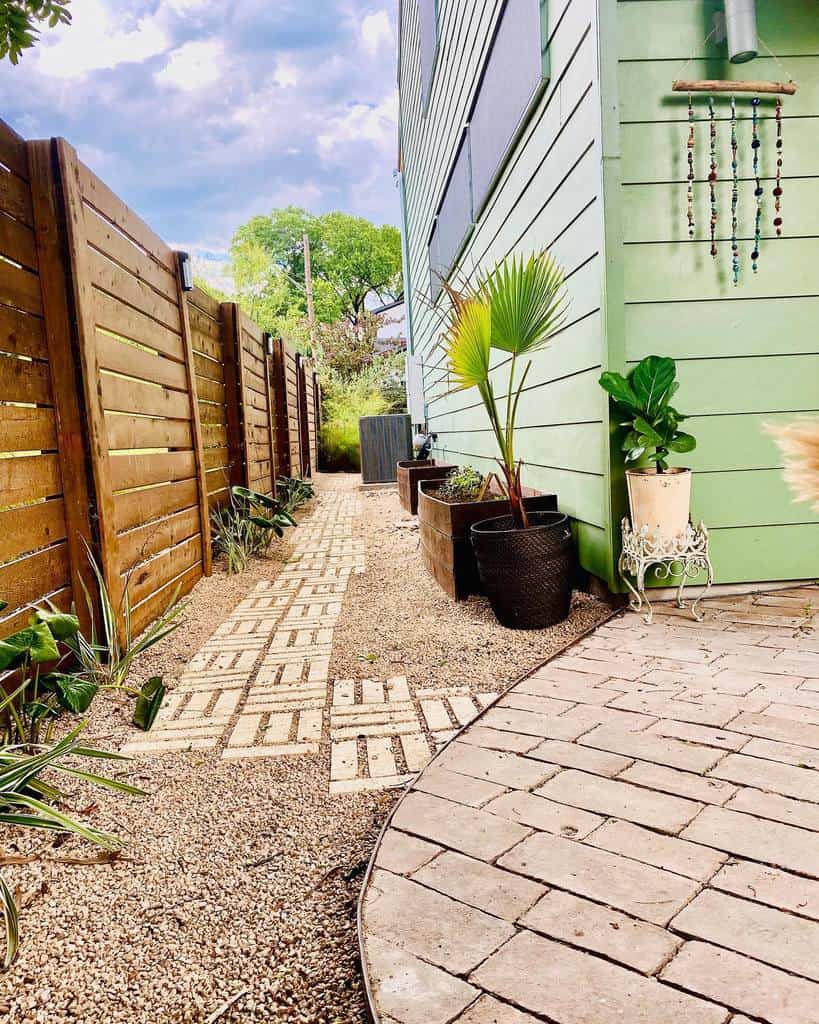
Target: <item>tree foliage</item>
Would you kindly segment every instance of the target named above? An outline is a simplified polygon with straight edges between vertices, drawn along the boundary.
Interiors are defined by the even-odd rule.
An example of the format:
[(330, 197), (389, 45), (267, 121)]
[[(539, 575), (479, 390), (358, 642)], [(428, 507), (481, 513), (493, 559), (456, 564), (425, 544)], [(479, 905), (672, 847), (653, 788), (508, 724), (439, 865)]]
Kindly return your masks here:
[(37, 23), (47, 22), (49, 28), (54, 28), (60, 24), (71, 24), (72, 14), (68, 9), (71, 0), (0, 0), (0, 59), (8, 57), (12, 64), (17, 65), (24, 50), (32, 47), (37, 43), (40, 30)]
[(394, 297), (401, 289), (401, 247), (399, 230), (389, 225), (378, 226), (364, 219), (339, 212), (316, 216), (301, 208), (289, 206), (273, 211), (269, 216), (257, 215), (240, 227), (232, 240), (231, 255), (239, 296), (246, 308), (253, 304), (256, 318), (264, 328), (281, 332), (281, 322), (305, 316), (307, 312), (303, 237), (306, 232), (310, 242), (316, 321), (330, 323), (344, 318), (355, 325), (363, 313), (366, 294), (373, 292), (382, 297)]

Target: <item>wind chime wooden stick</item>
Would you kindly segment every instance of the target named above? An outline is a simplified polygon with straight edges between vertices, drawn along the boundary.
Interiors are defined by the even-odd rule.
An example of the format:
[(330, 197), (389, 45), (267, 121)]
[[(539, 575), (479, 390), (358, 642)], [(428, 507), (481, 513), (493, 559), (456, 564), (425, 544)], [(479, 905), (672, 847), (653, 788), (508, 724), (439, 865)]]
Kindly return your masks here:
[(672, 91), (690, 93), (698, 92), (717, 93), (741, 93), (795, 95), (798, 90), (798, 85), (794, 82), (739, 81), (723, 80), (688, 80), (681, 79), (673, 81)]

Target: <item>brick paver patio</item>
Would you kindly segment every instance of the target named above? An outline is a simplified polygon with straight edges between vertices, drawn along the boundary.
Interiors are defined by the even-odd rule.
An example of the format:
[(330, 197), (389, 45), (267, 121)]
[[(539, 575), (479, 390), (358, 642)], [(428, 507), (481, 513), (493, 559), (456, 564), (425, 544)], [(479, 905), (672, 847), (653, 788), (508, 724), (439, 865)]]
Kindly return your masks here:
[(362, 899), (362, 953), (375, 1019), (383, 1024), (695, 1024), (818, 1024), (819, 1014), (819, 642), (815, 633), (819, 589), (807, 588), (754, 596), (710, 600), (702, 625), (664, 605), (650, 627), (631, 613), (612, 621), (513, 688), (437, 755), (401, 800), (378, 846)]

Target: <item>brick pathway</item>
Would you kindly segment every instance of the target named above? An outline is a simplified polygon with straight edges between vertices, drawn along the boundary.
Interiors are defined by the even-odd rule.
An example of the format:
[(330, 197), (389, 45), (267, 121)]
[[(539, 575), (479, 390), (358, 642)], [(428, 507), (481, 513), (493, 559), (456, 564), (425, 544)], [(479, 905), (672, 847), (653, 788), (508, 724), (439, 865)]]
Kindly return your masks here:
[(351, 575), (365, 571), (365, 541), (354, 537), (361, 504), (353, 478), (324, 477), (313, 512), (297, 529), (288, 566), (273, 582), (260, 582), (192, 659), (169, 694), (150, 734), (131, 740), (122, 751), (132, 756), (207, 749), (231, 760), (313, 754), (330, 745), (328, 791), (338, 794), (403, 785), (425, 766), (438, 746), (442, 745), (498, 696), (492, 692), (471, 695), (465, 686), (436, 689), (414, 688), (404, 676), (383, 680), (328, 680), (334, 633)]
[(378, 846), (362, 902), (362, 952), (376, 1020), (384, 1024), (731, 1024), (817, 1024), (819, 1018), (819, 642), (816, 632), (819, 588), (708, 601), (706, 621), (699, 625), (671, 607), (660, 606), (653, 627), (631, 614), (612, 621), (509, 691), (432, 761), (399, 804)]

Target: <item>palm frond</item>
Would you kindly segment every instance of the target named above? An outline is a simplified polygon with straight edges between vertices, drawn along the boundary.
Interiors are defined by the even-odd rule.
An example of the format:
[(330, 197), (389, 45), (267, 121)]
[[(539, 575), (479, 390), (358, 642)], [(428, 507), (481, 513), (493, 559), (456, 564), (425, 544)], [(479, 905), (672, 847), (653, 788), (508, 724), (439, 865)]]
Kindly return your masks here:
[(531, 254), (528, 259), (513, 256), (496, 265), (479, 283), (479, 292), (488, 302), (491, 308), (491, 347), (519, 356), (533, 353), (543, 348), (565, 322), (567, 306), (564, 271), (549, 253)]
[(450, 325), (443, 342), (447, 358), (449, 372), (454, 379), (454, 390), (463, 390), (474, 386), (479, 387), (487, 381), (489, 376), (491, 328), (491, 309), (487, 302), (476, 299), (466, 299), (453, 307)]

